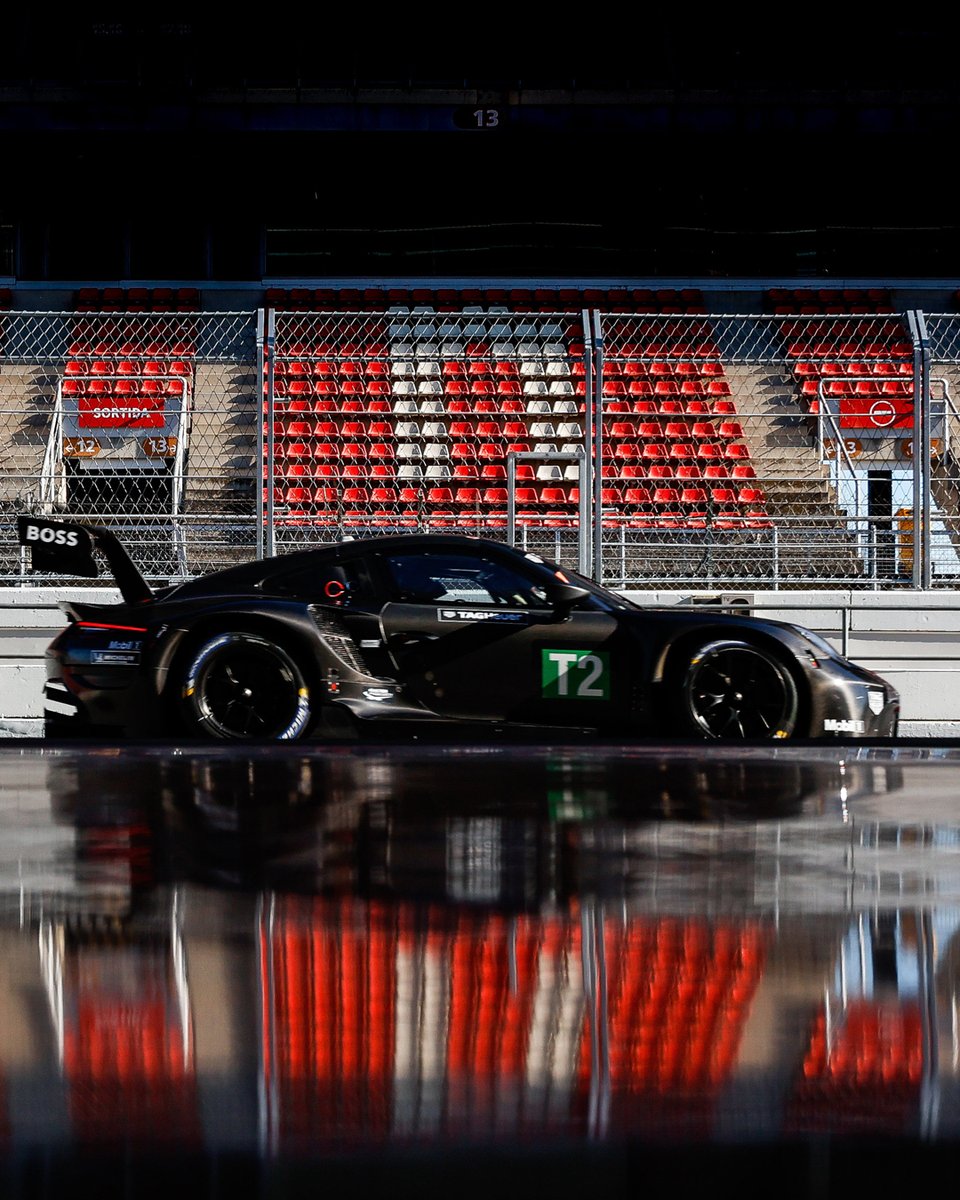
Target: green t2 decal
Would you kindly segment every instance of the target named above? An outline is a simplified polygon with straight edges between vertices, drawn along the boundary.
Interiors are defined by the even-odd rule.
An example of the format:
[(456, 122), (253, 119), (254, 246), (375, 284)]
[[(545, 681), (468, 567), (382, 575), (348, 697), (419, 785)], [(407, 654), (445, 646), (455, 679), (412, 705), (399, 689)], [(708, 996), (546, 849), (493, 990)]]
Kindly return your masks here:
[(610, 700), (610, 653), (587, 650), (542, 649), (541, 654), (541, 673), (542, 695), (547, 699)]

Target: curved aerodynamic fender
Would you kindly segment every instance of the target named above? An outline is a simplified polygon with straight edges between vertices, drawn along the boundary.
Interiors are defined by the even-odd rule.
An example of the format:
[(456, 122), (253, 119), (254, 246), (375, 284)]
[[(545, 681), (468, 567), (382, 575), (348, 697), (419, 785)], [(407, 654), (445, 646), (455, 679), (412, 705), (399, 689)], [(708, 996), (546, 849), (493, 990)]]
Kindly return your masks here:
[(276, 636), (279, 629), (291, 649), (302, 649), (306, 661), (316, 669), (324, 667), (323, 642), (308, 614), (296, 605), (279, 606), (268, 614), (251, 606), (249, 602), (239, 601), (232, 603), (219, 597), (217, 603), (191, 612), (189, 620), (173, 621), (157, 629), (157, 637), (149, 664), (157, 694), (162, 694), (166, 687), (169, 670), (186, 640), (228, 627), (234, 621), (236, 628)]
[(801, 643), (798, 638), (796, 646), (792, 645), (788, 630), (761, 626), (752, 621), (741, 621), (735, 618), (728, 622), (720, 623), (706, 618), (701, 621), (679, 624), (664, 633), (663, 642), (654, 657), (651, 679), (656, 683), (662, 683), (665, 676), (666, 664), (680, 642), (695, 643), (703, 639), (722, 637), (739, 636), (799, 660)]

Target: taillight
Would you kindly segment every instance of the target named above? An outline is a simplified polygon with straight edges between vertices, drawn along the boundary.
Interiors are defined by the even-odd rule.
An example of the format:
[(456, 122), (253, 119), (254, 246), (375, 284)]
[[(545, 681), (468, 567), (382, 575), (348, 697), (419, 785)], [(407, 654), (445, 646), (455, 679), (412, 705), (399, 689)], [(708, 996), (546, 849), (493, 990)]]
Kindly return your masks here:
[(141, 633), (145, 634), (147, 631), (146, 627), (141, 627), (110, 623), (83, 621), (76, 621), (73, 627), (77, 629), (111, 630), (129, 632)]

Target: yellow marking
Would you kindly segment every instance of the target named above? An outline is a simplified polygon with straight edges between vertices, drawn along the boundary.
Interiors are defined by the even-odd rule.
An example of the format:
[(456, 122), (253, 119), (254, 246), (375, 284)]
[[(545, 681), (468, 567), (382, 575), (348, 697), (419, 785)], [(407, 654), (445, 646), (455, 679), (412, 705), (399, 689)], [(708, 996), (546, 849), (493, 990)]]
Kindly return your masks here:
[(183, 696), (188, 697), (194, 694), (195, 688), (191, 687), (184, 690)]

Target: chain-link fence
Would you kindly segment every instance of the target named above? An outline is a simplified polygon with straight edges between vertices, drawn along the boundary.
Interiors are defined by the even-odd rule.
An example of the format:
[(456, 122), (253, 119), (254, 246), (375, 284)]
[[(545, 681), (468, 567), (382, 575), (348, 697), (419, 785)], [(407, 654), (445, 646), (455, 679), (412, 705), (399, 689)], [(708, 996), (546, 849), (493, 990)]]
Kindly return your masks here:
[(737, 316), (688, 312), (518, 311), (478, 306), (343, 312), (173, 313), (6, 313), (0, 350), (5, 578), (12, 583), (27, 579), (12, 527), (18, 511), (57, 513), (107, 524), (121, 536), (148, 578), (162, 580), (196, 574), (239, 560), (324, 542), (393, 532), (452, 531), (510, 541), (621, 587), (737, 588), (946, 586), (960, 578), (956, 547), (960, 474), (954, 458), (960, 317), (881, 311), (783, 313)]
[(0, 391), (3, 531), (0, 540), (4, 577), (13, 582), (23, 578), (24, 564), (16, 545), (14, 518), (20, 512), (59, 514), (106, 525), (117, 532), (148, 579), (165, 580), (202, 572), (257, 553), (257, 489), (260, 431), (257, 380), (257, 316), (249, 313), (136, 313), (83, 311), (74, 313), (4, 313), (0, 366)]
[(913, 503), (914, 350), (906, 322), (891, 315), (807, 315), (766, 317), (602, 317), (603, 359), (596, 400), (601, 438), (596, 565), (610, 582), (716, 586), (883, 586), (912, 578), (912, 545), (907, 518)]
[(266, 526), (278, 551), (317, 539), (415, 531), (452, 531), (512, 541), (576, 567), (579, 562), (587, 384), (583, 368), (583, 323), (581, 314), (519, 313), (487, 309), (465, 312), (398, 310), (376, 313), (278, 313), (267, 334)]

